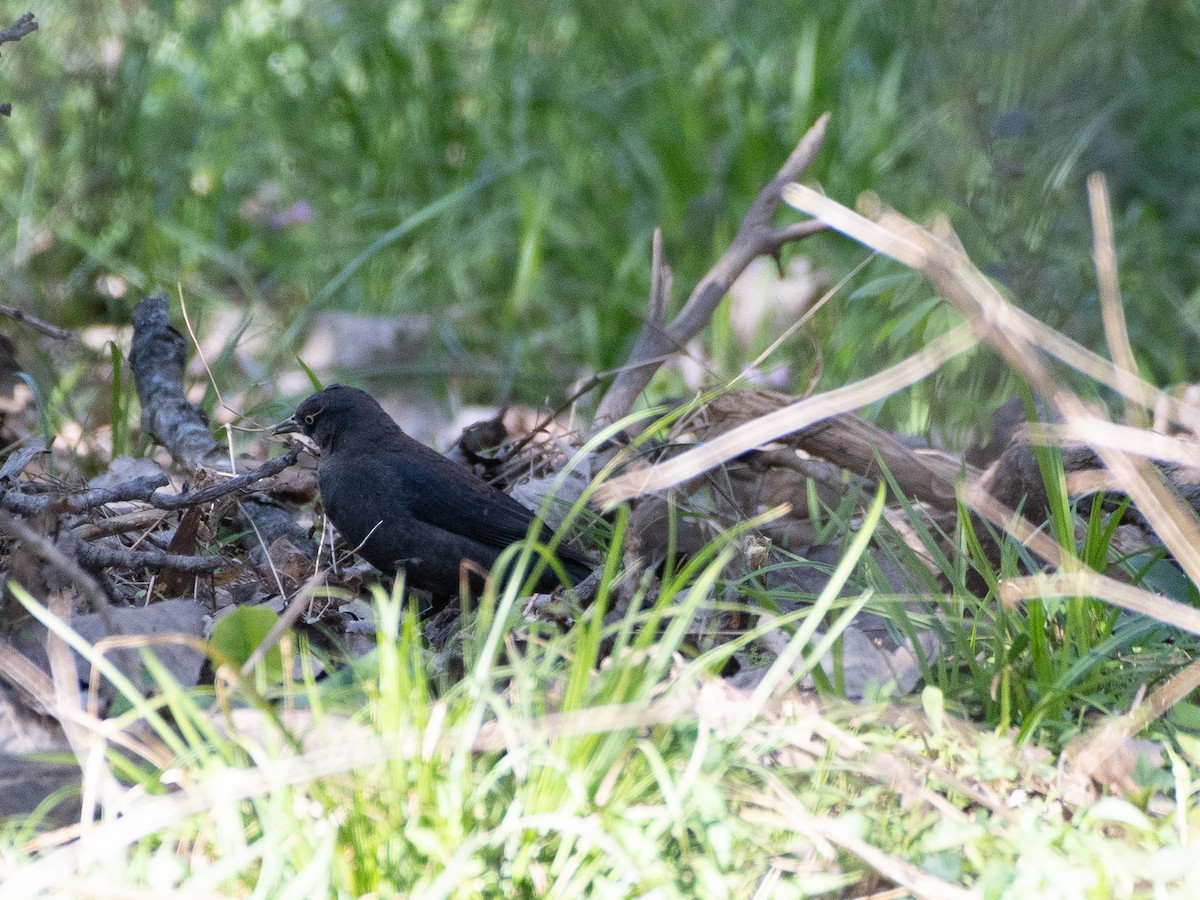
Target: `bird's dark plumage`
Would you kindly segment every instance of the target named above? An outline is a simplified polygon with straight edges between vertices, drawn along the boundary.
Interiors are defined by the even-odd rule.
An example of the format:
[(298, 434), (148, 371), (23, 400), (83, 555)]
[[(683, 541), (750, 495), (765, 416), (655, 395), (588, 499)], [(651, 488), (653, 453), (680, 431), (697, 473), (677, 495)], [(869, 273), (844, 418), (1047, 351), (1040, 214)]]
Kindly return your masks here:
[[(459, 595), (461, 561), (470, 560), (489, 570), (505, 547), (526, 537), (535, 516), (515, 499), (405, 434), (369, 393), (350, 387), (333, 385), (303, 400), (292, 417), (274, 428), (276, 433), (300, 432), (312, 438), (320, 449), (317, 479), (326, 514), (348, 543), (373, 565), (389, 575), (404, 565), (409, 586), (429, 591), (442, 600)], [(584, 556), (573, 548), (561, 544), (556, 552), (573, 583), (583, 579), (592, 570)], [(549, 570), (538, 580), (538, 590), (549, 591), (559, 582)]]

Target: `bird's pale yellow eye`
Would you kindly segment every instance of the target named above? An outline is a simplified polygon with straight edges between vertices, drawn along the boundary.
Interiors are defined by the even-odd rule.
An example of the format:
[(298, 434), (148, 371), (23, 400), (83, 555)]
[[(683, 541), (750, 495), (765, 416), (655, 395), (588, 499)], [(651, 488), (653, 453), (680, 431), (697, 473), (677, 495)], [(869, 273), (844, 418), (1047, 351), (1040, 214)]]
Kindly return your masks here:
[(306, 424), (311, 426), (315, 423), (316, 419), (315, 415), (309, 414), (304, 416), (304, 421)]

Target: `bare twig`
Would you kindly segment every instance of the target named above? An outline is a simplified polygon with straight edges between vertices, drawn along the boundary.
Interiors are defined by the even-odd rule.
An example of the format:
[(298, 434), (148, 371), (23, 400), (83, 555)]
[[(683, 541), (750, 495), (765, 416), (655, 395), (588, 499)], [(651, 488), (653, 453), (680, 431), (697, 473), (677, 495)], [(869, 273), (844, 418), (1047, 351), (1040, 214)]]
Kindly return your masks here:
[(228, 560), (218, 556), (191, 556), (154, 550), (150, 551), (131, 550), (80, 542), (71, 548), (82, 565), (95, 569), (113, 567), (129, 570), (141, 568), (161, 569), (168, 568), (194, 574), (208, 573), (229, 564)]
[[(27, 13), (22, 16), (11, 26), (0, 30), (0, 44), (18, 41), (39, 28), (33, 13)], [(0, 115), (9, 116), (12, 110), (11, 102), (0, 103)]]
[(279, 473), (296, 462), (301, 451), (297, 448), (292, 448), (282, 455), (269, 460), (249, 472), (198, 490), (176, 495), (153, 494), (148, 501), (157, 508), (167, 510), (186, 508), (213, 501)]
[(38, 24), (35, 20), (35, 15), (31, 12), (23, 15), (12, 25), (7, 28), (0, 29), (0, 44), (14, 42), (38, 29)]
[(169, 480), (165, 474), (160, 474), (132, 479), (109, 488), (98, 488), (69, 493), (48, 493), (32, 496), (17, 490), (9, 490), (0, 495), (0, 508), (23, 515), (30, 515), (50, 510), (63, 513), (78, 513), (111, 503), (136, 501), (150, 503), (155, 495), (155, 490), (168, 484)]
[[(797, 223), (779, 228), (773, 226), (772, 219), (779, 206), (784, 186), (799, 179), (821, 148), (829, 119), (827, 113), (822, 115), (802, 139), (775, 176), (756, 197), (730, 246), (694, 289), (685, 305), (672, 322), (666, 324), (664, 315), (656, 320), (662, 303), (663, 313), (670, 279), (665, 263), (656, 266), (649, 313), (626, 365), (616, 378), (600, 404), (596, 419), (597, 428), (615, 421), (631, 410), (635, 401), (663, 360), (683, 346), (705, 326), (730, 286), (754, 259), (763, 255), (776, 255), (784, 245), (820, 231), (825, 226), (818, 222)], [(661, 237), (656, 237), (656, 254), (661, 259)]]
[(150, 531), (169, 518), (168, 512), (152, 509), (141, 509), (126, 514), (103, 518), (93, 522), (88, 522), (75, 526), (73, 530), (76, 537), (86, 541), (123, 534), (132, 531)]
[[(142, 427), (155, 434), (176, 460), (189, 471), (205, 469), (228, 472), (232, 467), (224, 448), (212, 437), (203, 413), (187, 401), (183, 381), (186, 341), (171, 324), (167, 300), (160, 294), (143, 300), (134, 311), (134, 334), (131, 364), (142, 410)], [(289, 453), (229, 482), (187, 496), (189, 500), (176, 499), (160, 501), (178, 504), (174, 509), (209, 500), (245, 486), (252, 480), (274, 474), (295, 462), (297, 456)], [(242, 517), (255, 520), (258, 530), (274, 534), (280, 531), (277, 510), (269, 504), (246, 502), (238, 506)], [(291, 529), (289, 537), (305, 555), (316, 557), (316, 547), (297, 529)], [(271, 528), (261, 527), (266, 524), (260, 517), (269, 518)]]
[(202, 411), (187, 401), (183, 381), (186, 358), (186, 344), (182, 336), (171, 324), (168, 302), (164, 295), (159, 294), (144, 298), (133, 312), (134, 331), (130, 361), (142, 410), (142, 428), (154, 436), (188, 472), (203, 469), (230, 470), (226, 454), (210, 433), (207, 420)]
[(18, 308), (4, 304), (0, 304), (0, 314), (16, 321), (24, 323), (50, 337), (61, 340), (72, 338), (72, 331), (49, 323)]
[(164, 494), (156, 491), (168, 483), (167, 475), (144, 476), (106, 488), (96, 488), (73, 493), (29, 495), (16, 490), (10, 490), (0, 494), (0, 508), (24, 515), (29, 515), (49, 510), (67, 513), (78, 513), (112, 503), (132, 501), (146, 503), (157, 509), (169, 511), (189, 508), (214, 501), (277, 474), (297, 461), (300, 450), (292, 449), (282, 455), (269, 460), (249, 472), (236, 476), (201, 489), (180, 494)]
[[(919, 453), (889, 432), (865, 420), (856, 413), (844, 413), (821, 420), (794, 433), (778, 438), (778, 442), (833, 463), (838, 467), (877, 481), (888, 471), (903, 495), (928, 502), (939, 508), (953, 509), (956, 503), (955, 484), (964, 468), (959, 460), (936, 454)], [(679, 426), (695, 433), (699, 441), (705, 442), (729, 430), (732, 426), (745, 423), (792, 405), (796, 399), (787, 395), (763, 390), (745, 390), (716, 397), (705, 407), (714, 414), (707, 425), (685, 421)], [(787, 459), (807, 477), (813, 477), (811, 470), (803, 470), (806, 463), (790, 450), (778, 455), (772, 465), (783, 465)]]

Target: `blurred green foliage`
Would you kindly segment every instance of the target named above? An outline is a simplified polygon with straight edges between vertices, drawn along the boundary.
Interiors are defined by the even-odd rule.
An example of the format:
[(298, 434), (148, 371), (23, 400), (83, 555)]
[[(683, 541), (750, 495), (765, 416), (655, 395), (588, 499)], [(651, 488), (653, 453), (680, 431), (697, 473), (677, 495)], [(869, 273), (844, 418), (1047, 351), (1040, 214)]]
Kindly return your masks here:
[[(434, 313), (436, 337), (423, 360), (398, 360), (397, 370), (456, 377), (469, 395), (562, 396), (575, 373), (620, 365), (638, 327), (648, 288), (650, 232), (661, 224), (682, 296), (731, 239), (750, 200), (821, 111), (833, 111), (830, 136), (809, 177), (845, 203), (868, 189), (913, 218), (947, 213), (972, 257), (1037, 315), (1095, 347), (1102, 338), (1083, 178), (1097, 168), (1110, 175), (1131, 333), (1147, 372), (1159, 382), (1200, 378), (1200, 360), (1184, 350), (1198, 327), (1200, 252), (1200, 13), (1195, 0), (1079, 0), (1069, 3), (856, 0), (850, 3), (692, 2), (617, 5), (589, 0), (237, 0), (62, 0), (37, 6), (41, 31), (3, 50), (0, 91), (16, 108), (0, 128), (0, 279), (4, 292), (64, 324), (124, 319), (143, 292), (180, 283), (196, 304), (235, 304), (285, 325), (323, 308), (385, 313)], [(841, 383), (911, 351), (950, 323), (921, 280), (876, 261), (788, 348), (801, 388), (817, 340), (826, 383)], [(888, 407), (888, 417), (918, 429), (933, 419), (969, 420), (1008, 389), (998, 364), (979, 353)], [(834, 235), (794, 247), (837, 276), (864, 258), (863, 250)], [(30, 4), (4, 1), (5, 23)], [(130, 286), (123, 297), (106, 288), (115, 274)]]

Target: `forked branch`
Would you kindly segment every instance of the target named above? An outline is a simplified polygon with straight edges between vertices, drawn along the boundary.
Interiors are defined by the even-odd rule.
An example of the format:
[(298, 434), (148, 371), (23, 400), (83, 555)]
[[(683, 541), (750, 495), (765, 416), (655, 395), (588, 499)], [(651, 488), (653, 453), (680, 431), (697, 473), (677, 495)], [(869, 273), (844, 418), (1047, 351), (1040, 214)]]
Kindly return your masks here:
[[(18, 41), (39, 28), (33, 13), (27, 13), (22, 16), (10, 27), (0, 29), (0, 44)], [(3, 102), (0, 106), (0, 115), (7, 116), (11, 115), (12, 108), (11, 103)]]
[(596, 418), (597, 427), (617, 420), (630, 411), (636, 399), (664, 360), (687, 344), (707, 323), (735, 280), (756, 257), (777, 254), (784, 245), (804, 238), (823, 229), (821, 222), (809, 221), (776, 228), (772, 221), (781, 201), (781, 192), (784, 186), (799, 179), (815, 157), (824, 140), (830, 114), (824, 113), (804, 136), (775, 176), (757, 195), (729, 247), (712, 268), (699, 282), (676, 317), (668, 323), (665, 314), (671, 280), (670, 271), (662, 257), (660, 235), (656, 233), (651, 295), (648, 315), (629, 358), (601, 402)]

